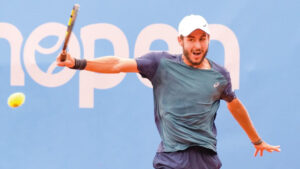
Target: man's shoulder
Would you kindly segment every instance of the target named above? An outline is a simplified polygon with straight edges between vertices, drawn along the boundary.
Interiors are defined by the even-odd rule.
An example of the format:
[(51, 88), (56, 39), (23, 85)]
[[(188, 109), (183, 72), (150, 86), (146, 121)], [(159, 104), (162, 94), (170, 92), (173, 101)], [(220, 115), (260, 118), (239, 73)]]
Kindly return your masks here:
[(135, 59), (136, 60), (138, 69), (142, 76), (147, 78), (151, 80), (153, 76), (154, 76), (157, 69), (161, 63), (161, 61), (165, 59), (170, 60), (176, 61), (179, 60), (178, 57), (180, 55), (174, 55), (167, 52), (150, 52), (148, 53)]
[(212, 69), (216, 71), (221, 74), (228, 80), (230, 79), (230, 74), (229, 72), (225, 67), (218, 64), (211, 60), (209, 60), (211, 64)]
[(227, 69), (225, 67), (220, 65), (209, 59), (209, 61), (211, 64), (212, 69), (219, 72), (223, 74), (224, 73), (228, 73)]
[(168, 52), (164, 51), (152, 51), (154, 52), (150, 52), (147, 54), (146, 55), (154, 57), (158, 59), (164, 58), (173, 60), (178, 59), (178, 57), (181, 55), (177, 54), (172, 54)]

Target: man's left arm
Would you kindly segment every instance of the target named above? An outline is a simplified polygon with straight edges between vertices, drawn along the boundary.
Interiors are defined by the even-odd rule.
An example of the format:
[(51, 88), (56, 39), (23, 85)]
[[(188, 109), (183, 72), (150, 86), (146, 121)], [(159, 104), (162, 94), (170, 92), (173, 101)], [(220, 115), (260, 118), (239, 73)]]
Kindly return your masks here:
[(229, 102), (227, 102), (227, 106), (229, 110), (233, 116), (246, 133), (253, 144), (256, 150), (254, 156), (256, 156), (260, 151), (260, 156), (263, 156), (263, 151), (265, 150), (269, 152), (271, 152), (275, 151), (280, 152), (280, 146), (273, 146), (268, 144), (261, 139), (258, 134), (253, 124), (247, 111), (239, 99), (236, 98)]

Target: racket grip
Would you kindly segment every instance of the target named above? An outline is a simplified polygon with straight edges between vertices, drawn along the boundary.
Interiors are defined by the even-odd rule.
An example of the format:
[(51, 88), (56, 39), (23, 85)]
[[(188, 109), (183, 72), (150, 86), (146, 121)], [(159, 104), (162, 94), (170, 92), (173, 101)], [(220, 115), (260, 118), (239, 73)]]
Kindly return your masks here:
[(63, 52), (62, 52), (60, 56), (60, 61), (64, 62), (65, 61), (67, 57), (67, 53)]

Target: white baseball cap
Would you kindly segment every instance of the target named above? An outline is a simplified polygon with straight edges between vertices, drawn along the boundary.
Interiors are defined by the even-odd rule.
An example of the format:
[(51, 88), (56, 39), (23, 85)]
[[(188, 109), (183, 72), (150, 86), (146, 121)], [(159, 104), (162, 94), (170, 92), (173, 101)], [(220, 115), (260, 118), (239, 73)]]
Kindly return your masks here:
[(189, 16), (185, 16), (180, 22), (178, 26), (178, 31), (179, 35), (187, 36), (195, 30), (198, 29), (200, 29), (207, 33), (209, 35), (210, 33), (207, 22), (202, 16), (198, 15), (187, 15)]

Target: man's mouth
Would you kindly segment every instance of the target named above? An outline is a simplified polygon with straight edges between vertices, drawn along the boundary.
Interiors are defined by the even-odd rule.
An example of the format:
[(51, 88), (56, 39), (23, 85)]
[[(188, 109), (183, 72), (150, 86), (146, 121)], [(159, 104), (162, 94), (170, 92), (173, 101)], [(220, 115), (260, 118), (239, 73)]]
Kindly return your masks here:
[(200, 56), (202, 52), (198, 51), (194, 51), (193, 53), (192, 51), (193, 55)]

